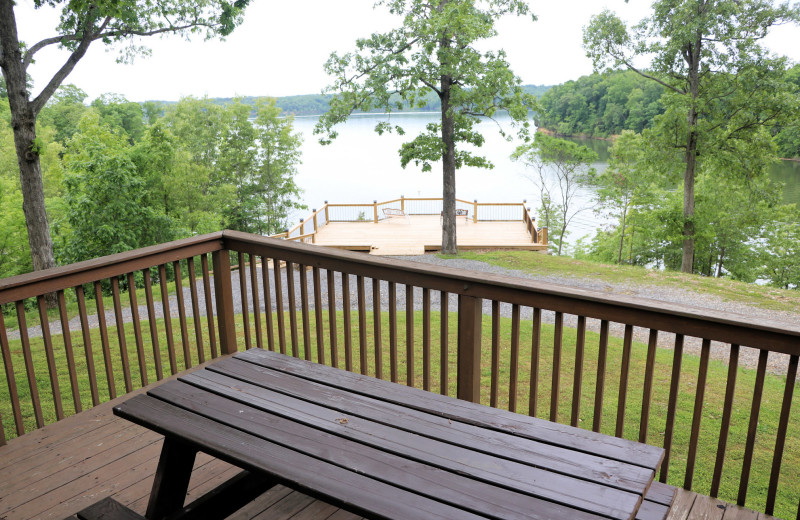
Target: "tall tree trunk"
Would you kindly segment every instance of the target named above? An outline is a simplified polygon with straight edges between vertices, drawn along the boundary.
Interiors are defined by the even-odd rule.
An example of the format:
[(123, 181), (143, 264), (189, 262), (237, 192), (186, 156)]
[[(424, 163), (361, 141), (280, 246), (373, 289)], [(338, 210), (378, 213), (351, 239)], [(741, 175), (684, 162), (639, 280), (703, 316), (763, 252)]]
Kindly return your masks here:
[(621, 261), (623, 249), (624, 241), (624, 237), (626, 226), (626, 222), (627, 210), (623, 211), (621, 227), (621, 234), (619, 246), (618, 257), (618, 262), (617, 260), (618, 265), (621, 265)]
[(693, 106), (689, 111), (687, 119), (689, 129), (685, 156), (686, 166), (684, 174), (684, 199), (683, 204), (684, 210), (683, 245), (681, 267), (681, 271), (685, 273), (693, 273), (695, 235), (694, 217), (695, 213), (695, 186), (697, 143), (696, 127), (697, 123), (697, 113)]
[[(441, 133), (443, 144), (442, 158), (443, 164), (443, 214), (442, 241), (441, 252), (445, 254), (457, 254), (455, 206), (456, 189), (455, 184), (455, 121), (450, 105), (450, 94), (453, 81), (451, 75), (443, 74), (440, 78), (441, 124)], [(450, 47), (450, 40), (446, 34), (440, 41), (440, 47), (444, 49)], [(446, 2), (442, 2), (439, 7), (441, 10)]]

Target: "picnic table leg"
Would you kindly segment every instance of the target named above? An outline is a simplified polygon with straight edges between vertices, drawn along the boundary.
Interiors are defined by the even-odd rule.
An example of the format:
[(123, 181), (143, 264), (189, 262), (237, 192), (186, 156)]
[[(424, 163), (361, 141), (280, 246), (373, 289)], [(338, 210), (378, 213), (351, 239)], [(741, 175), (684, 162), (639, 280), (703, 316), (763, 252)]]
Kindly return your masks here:
[(159, 520), (183, 508), (196, 455), (197, 450), (183, 443), (167, 437), (164, 441), (151, 492), (146, 514), (147, 520)]

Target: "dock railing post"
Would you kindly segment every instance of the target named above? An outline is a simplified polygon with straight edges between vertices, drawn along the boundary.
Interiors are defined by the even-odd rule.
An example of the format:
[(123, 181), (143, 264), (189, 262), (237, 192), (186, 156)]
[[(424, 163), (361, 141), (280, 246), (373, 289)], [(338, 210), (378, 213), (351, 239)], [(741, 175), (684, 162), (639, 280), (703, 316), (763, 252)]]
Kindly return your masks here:
[(374, 214), (374, 223), (378, 224), (378, 209), (377, 200), (374, 200), (373, 202)]
[[(227, 249), (212, 252), (213, 269), (217, 319), (221, 354), (231, 354), (237, 352), (238, 348), (236, 338), (232, 289), (230, 257)], [(245, 276), (240, 265), (239, 276)]]
[(401, 195), (400, 197), (401, 211), (405, 212), (404, 201), (404, 195)]
[(547, 245), (548, 241), (548, 228), (544, 226), (541, 230), (541, 242), (543, 245)]
[(480, 375), (482, 316), (482, 299), (461, 294), (458, 298), (458, 331), (457, 384), (457, 397), (463, 400), (478, 403), (480, 399)]
[(313, 232), (316, 233), (318, 228), (317, 221), (317, 211), (316, 209), (312, 209), (313, 221)]
[(478, 223), (478, 203), (477, 199), (474, 200), (473, 209), (473, 219), (474, 223)]
[(301, 236), (304, 234), (304, 228), (305, 224), (304, 223), (304, 219), (300, 218), (299, 220), (300, 224), (299, 233)]
[(324, 202), (325, 218), (325, 222), (326, 224), (330, 222), (329, 213), (328, 201), (326, 199)]

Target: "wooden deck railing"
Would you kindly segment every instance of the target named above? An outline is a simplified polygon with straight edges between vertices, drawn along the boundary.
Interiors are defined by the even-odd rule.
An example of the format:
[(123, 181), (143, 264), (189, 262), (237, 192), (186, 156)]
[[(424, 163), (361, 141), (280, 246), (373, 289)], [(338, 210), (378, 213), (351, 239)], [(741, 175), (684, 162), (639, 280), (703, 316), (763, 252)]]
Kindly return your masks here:
[[(225, 231), (0, 281), (0, 332), (5, 392), (0, 403), (6, 436), (19, 435), (208, 359), (248, 347), (265, 348), (381, 378), (665, 447), (667, 454), (658, 479), (765, 511), (796, 514), (800, 497), (798, 412), (792, 409), (800, 350), (800, 327), (761, 322), (729, 314), (494, 275), (390, 259)], [(745, 348), (757, 349), (758, 366), (750, 372), (739, 367)], [(767, 370), (779, 358), (788, 358), (782, 377)], [(57, 309), (47, 309), (44, 294), (57, 294)], [(25, 321), (38, 312), (41, 330)], [(699, 358), (683, 353), (697, 342)], [(724, 359), (712, 360), (712, 346)], [(667, 340), (672, 351), (656, 346)], [(87, 311), (91, 298), (96, 311)]]
[[(320, 228), (330, 222), (368, 222), (377, 223), (387, 218), (383, 211), (385, 209), (398, 209), (409, 215), (439, 215), (442, 210), (442, 198), (406, 198), (402, 196), (400, 198), (381, 202), (375, 200), (370, 204), (336, 204), (326, 201), (320, 209), (312, 209), (311, 215), (303, 219), (293, 227), (271, 237), (306, 243), (314, 243), (316, 234)], [(456, 208), (468, 211), (469, 218), (475, 222), (504, 221), (519, 221), (521, 212), (521, 219), (531, 237), (532, 243), (547, 244), (547, 228), (537, 228), (535, 220), (525, 202), (519, 203), (489, 203), (456, 199)]]

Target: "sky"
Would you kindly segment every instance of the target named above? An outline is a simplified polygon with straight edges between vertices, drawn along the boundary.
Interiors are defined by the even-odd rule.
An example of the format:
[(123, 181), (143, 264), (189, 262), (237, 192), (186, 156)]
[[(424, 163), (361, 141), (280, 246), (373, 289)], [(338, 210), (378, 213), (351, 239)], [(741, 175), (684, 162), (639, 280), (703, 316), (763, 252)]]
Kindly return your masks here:
[[(152, 55), (137, 57), (132, 65), (115, 63), (119, 52), (95, 42), (64, 83), (74, 84), (86, 91), (90, 100), (106, 93), (120, 94), (132, 101), (161, 100), (175, 101), (184, 96), (208, 97), (257, 96), (281, 96), (319, 93), (330, 81), (322, 66), (332, 51), (345, 52), (354, 49), (355, 40), (377, 31), (385, 31), (398, 24), (383, 6), (374, 7), (374, 0), (253, 0), (246, 10), (244, 21), (225, 41), (205, 41), (199, 36), (188, 42), (176, 36), (144, 38), (138, 42), (152, 48)], [(538, 19), (508, 17), (497, 22), (499, 36), (486, 44), (486, 49), (505, 49), (512, 69), (526, 84), (559, 84), (592, 72), (591, 62), (585, 57), (582, 47), (582, 30), (592, 16), (608, 7), (630, 22), (637, 22), (648, 14), (650, 0), (538, 0), (530, 4)], [(29, 45), (55, 34), (59, 13), (49, 7), (34, 9), (32, 0), (18, 0), (15, 12), (20, 39)], [(29, 69), (36, 94), (66, 59), (67, 54), (52, 46), (36, 54), (36, 62)], [(799, 27), (779, 27), (765, 42), (770, 49), (800, 63)]]

